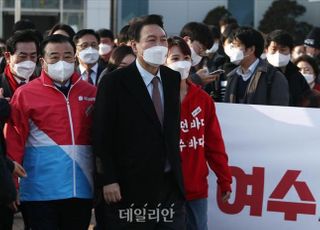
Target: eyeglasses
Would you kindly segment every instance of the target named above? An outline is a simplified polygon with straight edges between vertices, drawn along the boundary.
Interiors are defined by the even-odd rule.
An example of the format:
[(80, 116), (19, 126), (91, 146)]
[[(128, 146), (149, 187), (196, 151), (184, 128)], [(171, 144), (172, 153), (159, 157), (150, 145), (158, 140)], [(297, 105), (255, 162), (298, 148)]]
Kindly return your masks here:
[(89, 47), (91, 47), (97, 49), (99, 48), (99, 44), (95, 42), (89, 43), (85, 42), (81, 44), (76, 45), (81, 48), (81, 50), (85, 49)]

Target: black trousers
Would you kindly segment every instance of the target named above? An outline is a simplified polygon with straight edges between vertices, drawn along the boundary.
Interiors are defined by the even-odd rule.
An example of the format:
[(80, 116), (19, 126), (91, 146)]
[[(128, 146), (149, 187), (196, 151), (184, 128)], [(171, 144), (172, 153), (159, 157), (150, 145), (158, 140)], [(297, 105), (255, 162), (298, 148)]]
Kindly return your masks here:
[(165, 177), (165, 182), (161, 192), (162, 196), (161, 203), (153, 205), (146, 204), (142, 205), (130, 204), (121, 202), (109, 205), (105, 204), (105, 224), (104, 229), (107, 230), (175, 230), (186, 230), (186, 220), (185, 201), (174, 179), (174, 177), (171, 173), (167, 173)]
[(22, 202), (21, 204), (26, 213), (26, 217), (30, 226), (32, 230), (64, 230), (68, 229), (87, 230), (89, 226), (91, 217), (92, 201), (91, 199), (82, 199), (72, 198), (74, 199), (69, 199), (50, 201), (42, 201)]
[(0, 230), (11, 230), (12, 228), (13, 223), (14, 213), (8, 206), (4, 205), (0, 205)]

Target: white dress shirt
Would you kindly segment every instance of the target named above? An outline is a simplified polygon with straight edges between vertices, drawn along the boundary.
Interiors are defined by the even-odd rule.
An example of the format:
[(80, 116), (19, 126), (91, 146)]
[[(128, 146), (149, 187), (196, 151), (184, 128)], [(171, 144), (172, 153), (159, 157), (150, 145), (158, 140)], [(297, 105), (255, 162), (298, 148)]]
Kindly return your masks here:
[[(92, 70), (90, 76), (91, 79), (94, 85), (96, 84), (97, 76), (98, 67), (98, 63), (97, 63), (90, 69)], [(81, 76), (81, 77), (83, 80), (87, 80), (87, 75), (86, 68), (80, 64), (79, 63), (79, 68)]]
[(256, 68), (259, 63), (259, 58), (257, 58), (249, 67), (247, 71), (245, 72), (243, 72), (243, 69), (239, 66), (236, 72), (236, 73), (242, 77), (243, 81), (247, 81), (252, 75), (255, 71)]
[[(151, 73), (144, 69), (140, 64), (137, 58), (136, 61), (136, 65), (139, 72), (142, 77), (143, 80), (147, 88), (149, 94), (152, 99), (152, 93), (153, 87), (152, 80), (155, 76)], [(162, 107), (163, 109), (164, 107), (163, 91), (163, 87), (160, 72), (160, 68), (156, 75), (159, 79), (159, 83), (158, 85), (161, 99)]]

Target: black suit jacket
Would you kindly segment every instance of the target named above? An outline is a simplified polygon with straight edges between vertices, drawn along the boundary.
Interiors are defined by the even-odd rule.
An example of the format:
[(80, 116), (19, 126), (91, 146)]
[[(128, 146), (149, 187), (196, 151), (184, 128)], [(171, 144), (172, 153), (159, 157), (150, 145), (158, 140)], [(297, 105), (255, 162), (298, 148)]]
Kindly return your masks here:
[(9, 115), (10, 111), (10, 108), (8, 102), (4, 99), (0, 98), (0, 189), (0, 205), (5, 204), (9, 204), (9, 203), (14, 201), (16, 197), (16, 191), (12, 177), (11, 171), (12, 173), (14, 166), (11, 160), (9, 160), (6, 156), (6, 152), (5, 141), (2, 130), (3, 124), (5, 120)]
[[(6, 73), (2, 73), (1, 75), (0, 73), (0, 88), (3, 88), (4, 92), (4, 97), (12, 98), (12, 97), (14, 93), (14, 92), (10, 86), (8, 79), (8, 77), (4, 74)], [(37, 78), (37, 76), (35, 75), (33, 75), (31, 76), (29, 81), (31, 81)]]
[(10, 98), (12, 97), (14, 92), (12, 90), (10, 87), (8, 80), (4, 73), (3, 72), (0, 76), (0, 88), (3, 88), (4, 93), (4, 97), (8, 97)]
[(98, 90), (95, 107), (93, 143), (94, 153), (101, 159), (104, 170), (104, 184), (119, 183), (122, 196), (124, 202), (134, 203), (159, 202), (160, 192), (164, 182), (164, 172), (165, 162), (168, 157), (176, 184), (183, 194), (183, 184), (179, 149), (180, 127), (180, 98), (179, 100), (180, 77), (178, 73), (164, 66), (160, 66), (160, 71), (164, 95), (164, 123), (162, 128), (153, 105), (152, 100), (148, 92), (144, 82), (134, 62), (130, 66), (112, 72), (102, 77)]
[[(284, 73), (283, 73), (287, 79), (289, 87), (290, 98), (289, 105), (292, 106), (299, 106), (302, 99), (303, 98), (307, 95), (311, 93), (311, 90), (308, 84), (303, 76), (299, 71), (299, 68), (290, 61), (286, 67)], [(281, 72), (281, 68), (277, 68), (280, 70)]]
[[(103, 71), (106, 67), (106, 65), (101, 58), (100, 60), (99, 58), (98, 62), (98, 66), (96, 78), (95, 86), (97, 86), (99, 82), (100, 76)], [(81, 75), (81, 74), (79, 66), (76, 69), (79, 74)]]

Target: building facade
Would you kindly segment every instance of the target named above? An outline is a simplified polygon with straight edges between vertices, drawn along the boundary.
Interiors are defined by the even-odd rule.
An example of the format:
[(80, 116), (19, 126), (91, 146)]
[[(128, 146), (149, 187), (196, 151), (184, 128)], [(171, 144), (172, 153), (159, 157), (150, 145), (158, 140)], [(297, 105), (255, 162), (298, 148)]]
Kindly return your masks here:
[(12, 28), (15, 22), (21, 19), (29, 19), (33, 21), (37, 29), (43, 33), (44, 33), (57, 23), (62, 22), (71, 25), (75, 31), (85, 28), (90, 28), (97, 29), (110, 27), (111, 0), (0, 0), (0, 37), (8, 38), (12, 32)]

